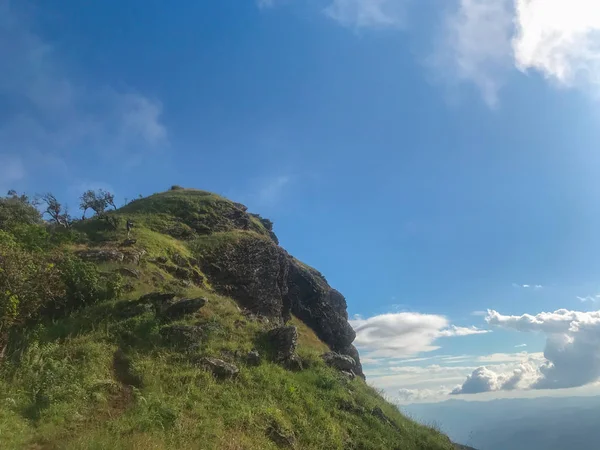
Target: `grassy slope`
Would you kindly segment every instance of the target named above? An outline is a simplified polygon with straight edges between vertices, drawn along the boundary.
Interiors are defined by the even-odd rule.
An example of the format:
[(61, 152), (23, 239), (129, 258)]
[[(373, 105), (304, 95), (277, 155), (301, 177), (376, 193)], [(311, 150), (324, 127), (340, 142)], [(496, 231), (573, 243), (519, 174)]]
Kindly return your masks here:
[[(164, 345), (158, 332), (162, 324), (151, 312), (126, 320), (119, 313), (122, 305), (157, 287), (178, 291), (181, 295), (206, 297), (210, 302), (193, 317), (187, 317), (182, 323), (202, 323), (210, 332), (199, 352), (204, 355), (222, 357), (237, 350), (244, 352), (257, 347), (263, 355), (267, 350), (260, 338), (268, 324), (247, 319), (232, 300), (215, 294), (208, 286), (184, 287), (156, 265), (148, 262), (136, 268), (143, 273), (131, 292), (118, 301), (94, 305), (52, 323), (41, 323), (21, 332), (0, 372), (0, 440), (2, 449), (36, 448), (53, 449), (274, 449), (279, 447), (269, 436), (272, 429), (293, 440), (297, 449), (452, 449), (449, 439), (438, 432), (410, 421), (361, 380), (348, 381), (324, 365), (318, 356), (328, 348), (301, 322), (294, 318), (300, 333), (298, 353), (310, 364), (306, 370), (294, 373), (266, 360), (258, 367), (247, 367), (238, 361), (241, 371), (236, 380), (219, 381), (190, 362), (189, 356)], [(177, 200), (179, 208), (190, 208), (189, 201), (204, 208), (203, 198), (213, 201), (217, 197), (198, 191), (171, 192), (150, 197), (153, 207), (147, 210), (142, 199), (113, 214), (133, 217), (136, 222), (135, 238), (148, 251), (148, 258), (178, 254), (190, 256), (188, 244), (156, 231), (174, 223), (178, 210), (171, 208), (165, 216), (160, 199)], [(88, 245), (112, 246), (125, 232), (102, 232), (93, 220), (79, 226), (93, 239)], [(211, 239), (235, 239), (236, 230), (214, 236), (195, 239), (194, 246), (210, 245)], [(399, 428), (399, 432), (369, 413), (378, 405)], [(130, 362), (126, 380), (114, 356), (120, 348)], [(110, 270), (112, 265), (103, 265), (102, 270)]]

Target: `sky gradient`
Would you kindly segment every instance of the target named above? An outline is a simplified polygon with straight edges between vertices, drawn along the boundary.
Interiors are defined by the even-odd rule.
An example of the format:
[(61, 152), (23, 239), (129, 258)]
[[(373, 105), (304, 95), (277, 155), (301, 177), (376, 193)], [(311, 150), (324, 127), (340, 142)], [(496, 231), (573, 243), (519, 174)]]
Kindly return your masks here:
[(319, 269), (346, 296), (369, 381), (399, 402), (583, 393), (595, 391), (600, 374), (600, 259), (600, 97), (600, 8), (593, 0), (230, 0), (171, 4), (161, 1), (48, 2), (0, 0), (0, 189), (40, 193), (50, 191), (76, 211), (79, 195), (88, 188), (105, 188), (121, 201), (167, 189), (173, 184), (218, 192), (273, 220), (282, 245), (295, 256)]

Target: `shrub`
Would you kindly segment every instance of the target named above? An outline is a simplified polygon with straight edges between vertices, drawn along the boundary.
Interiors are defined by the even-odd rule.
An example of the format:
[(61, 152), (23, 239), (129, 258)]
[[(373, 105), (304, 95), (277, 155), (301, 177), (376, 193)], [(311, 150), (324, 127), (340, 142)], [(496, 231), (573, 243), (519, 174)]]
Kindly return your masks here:
[(181, 186), (177, 185), (172, 185), (174, 186), (171, 186), (170, 190), (172, 191), (177, 190), (181, 190), (185, 189)]

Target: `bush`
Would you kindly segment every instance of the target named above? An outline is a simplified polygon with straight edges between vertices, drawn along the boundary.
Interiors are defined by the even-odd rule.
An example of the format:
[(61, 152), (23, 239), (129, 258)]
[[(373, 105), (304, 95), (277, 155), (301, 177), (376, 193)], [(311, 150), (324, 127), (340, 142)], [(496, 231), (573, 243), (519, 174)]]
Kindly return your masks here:
[(185, 189), (181, 186), (177, 185), (172, 185), (174, 186), (171, 186), (170, 190), (172, 191), (177, 190), (181, 190)]

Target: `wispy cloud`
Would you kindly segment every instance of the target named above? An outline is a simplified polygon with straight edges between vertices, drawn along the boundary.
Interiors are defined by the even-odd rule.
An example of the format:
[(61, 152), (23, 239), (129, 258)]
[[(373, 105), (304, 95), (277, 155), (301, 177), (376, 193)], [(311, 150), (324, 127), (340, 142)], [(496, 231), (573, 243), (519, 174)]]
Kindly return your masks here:
[(522, 348), (527, 347), (527, 344), (519, 344), (514, 346), (516, 347), (514, 348)]
[(473, 327), (459, 327), (450, 324), (444, 316), (404, 312), (379, 315), (365, 319), (359, 317), (350, 321), (357, 334), (355, 344), (371, 357), (406, 357), (435, 350), (440, 347), (435, 342), (441, 338), (473, 335), (486, 333), (490, 330), (484, 330)]
[(58, 159), (67, 154), (85, 151), (88, 157), (124, 154), (130, 157), (167, 145), (167, 130), (161, 121), (162, 107), (160, 102), (134, 91), (121, 91), (105, 85), (89, 84), (80, 81), (81, 77), (73, 77), (58, 48), (33, 31), (30, 18), (23, 15), (14, 8), (19, 3), (0, 0), (0, 59), (5, 63), (0, 75), (0, 94), (6, 98), (10, 106), (9, 119), (0, 124), (0, 148), (8, 154), (18, 154), (27, 159), (28, 166), (41, 160)]
[(407, 0), (333, 0), (331, 4), (324, 9), (325, 14), (343, 26), (354, 28), (380, 28), (399, 27), (403, 25), (405, 18), (405, 11)]
[(512, 283), (512, 286), (518, 288), (529, 289), (538, 290), (543, 288), (543, 285), (539, 284), (524, 284)]
[(597, 295), (590, 295), (583, 297), (577, 296), (576, 298), (582, 302), (586, 302), (595, 303), (599, 301), (600, 301), (600, 294), (595, 294)]

